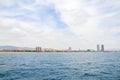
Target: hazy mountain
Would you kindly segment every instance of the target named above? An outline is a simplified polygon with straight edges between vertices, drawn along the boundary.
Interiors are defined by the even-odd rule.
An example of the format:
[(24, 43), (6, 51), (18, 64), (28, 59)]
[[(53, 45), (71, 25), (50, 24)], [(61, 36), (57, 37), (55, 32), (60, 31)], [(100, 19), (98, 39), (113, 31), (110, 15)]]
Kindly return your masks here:
[(36, 48), (25, 47), (21, 47), (8, 45), (4, 45), (6, 46), (0, 46), (0, 49), (7, 49), (12, 50), (17, 49), (30, 50), (34, 50)]

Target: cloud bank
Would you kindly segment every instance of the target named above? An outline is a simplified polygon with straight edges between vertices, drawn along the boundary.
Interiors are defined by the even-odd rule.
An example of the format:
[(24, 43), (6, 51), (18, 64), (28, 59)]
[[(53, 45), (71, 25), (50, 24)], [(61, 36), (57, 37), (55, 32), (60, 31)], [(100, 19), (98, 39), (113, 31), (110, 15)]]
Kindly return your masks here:
[(89, 48), (91, 49), (95, 49), (97, 44), (105, 44), (106, 49), (115, 49), (113, 48), (119, 49), (120, 45), (119, 40), (120, 42), (120, 21), (119, 23), (120, 15), (120, 1), (118, 0), (66, 0), (19, 0), (21, 1), (13, 0), (1, 0), (0, 3), (0, 44), (3, 45), (29, 46), (32, 47), (38, 46), (54, 48), (65, 49), (69, 47), (70, 46), (74, 49), (85, 49)]

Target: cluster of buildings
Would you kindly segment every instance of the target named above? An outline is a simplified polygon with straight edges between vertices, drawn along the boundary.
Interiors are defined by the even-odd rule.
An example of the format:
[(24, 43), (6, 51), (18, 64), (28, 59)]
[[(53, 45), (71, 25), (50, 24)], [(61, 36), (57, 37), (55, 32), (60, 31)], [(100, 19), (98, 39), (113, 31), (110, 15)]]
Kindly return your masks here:
[(97, 47), (97, 51), (99, 51), (97, 52), (104, 51), (104, 45), (103, 44), (101, 45), (98, 44)]
[(72, 50), (71, 46), (70, 48), (69, 46), (68, 50), (62, 50), (56, 49), (48, 48), (36, 47), (36, 50), (34, 51), (39, 52), (79, 52), (76, 50)]
[(101, 45), (97, 45), (97, 50), (93, 50), (89, 49), (85, 50), (79, 50), (81, 49), (77, 50), (72, 50), (71, 46), (70, 48), (69, 46), (68, 49), (64, 50), (59, 50), (48, 48), (36, 47), (36, 50), (34, 51), (39, 52), (97, 52), (95, 51), (100, 52), (104, 52), (104, 45), (103, 44)]
[(27, 50), (29, 49), (0, 49), (0, 52), (97, 52), (95, 51), (100, 52), (104, 52), (105, 50), (104, 49), (104, 45), (103, 44), (99, 45), (98, 43), (97, 48), (97, 50), (93, 50), (89, 49), (85, 50), (79, 50), (81, 49), (77, 50), (72, 50), (71, 46), (70, 48), (69, 46), (68, 49), (62, 50), (49, 48), (45, 48), (39, 47), (39, 46), (32, 50), (32, 49)]

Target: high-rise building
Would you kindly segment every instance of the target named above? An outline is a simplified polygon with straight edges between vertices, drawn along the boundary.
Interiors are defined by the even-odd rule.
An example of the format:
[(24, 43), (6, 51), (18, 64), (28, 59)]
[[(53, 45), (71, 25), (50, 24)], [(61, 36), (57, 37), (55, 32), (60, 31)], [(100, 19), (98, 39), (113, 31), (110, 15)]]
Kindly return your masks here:
[(73, 48), (69, 47), (68, 50), (71, 51), (72, 49)]
[(41, 52), (42, 50), (42, 48), (40, 47), (36, 47), (36, 52)]
[(104, 45), (102, 43), (101, 47), (101, 51), (104, 51)]
[(97, 47), (97, 51), (100, 51), (100, 47), (98, 43)]

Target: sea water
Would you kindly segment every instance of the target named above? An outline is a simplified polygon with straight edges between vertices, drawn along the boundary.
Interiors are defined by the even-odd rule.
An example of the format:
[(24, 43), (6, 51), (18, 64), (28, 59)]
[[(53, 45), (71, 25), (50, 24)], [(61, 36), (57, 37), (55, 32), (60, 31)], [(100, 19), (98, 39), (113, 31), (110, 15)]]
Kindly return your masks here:
[(120, 53), (118, 52), (93, 52), (95, 53), (89, 52), (72, 53), (66, 52), (68, 53), (31, 53), (33, 52), (25, 53), (16, 53), (12, 52), (10, 53), (3, 52), (5, 53), (0, 53), (0, 80), (120, 80)]

